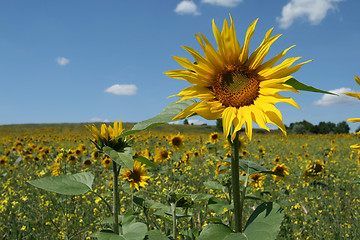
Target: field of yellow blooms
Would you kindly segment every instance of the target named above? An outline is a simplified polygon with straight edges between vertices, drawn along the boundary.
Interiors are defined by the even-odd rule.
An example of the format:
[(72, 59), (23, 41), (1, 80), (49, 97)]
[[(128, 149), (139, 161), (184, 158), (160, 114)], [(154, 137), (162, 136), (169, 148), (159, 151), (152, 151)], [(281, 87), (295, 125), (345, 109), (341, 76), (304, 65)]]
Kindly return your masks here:
[[(102, 200), (111, 201), (112, 181), (111, 160), (97, 151), (89, 139), (91, 137), (83, 125), (77, 125), (72, 128), (65, 126), (54, 128), (50, 126), (41, 129), (23, 128), (16, 126), (1, 129), (0, 136), (0, 239), (92, 239), (91, 234), (110, 225), (111, 207)], [(252, 142), (247, 141), (244, 133), (241, 133), (241, 157), (246, 160), (252, 160), (267, 168), (284, 176), (254, 174), (250, 179), (252, 199), (247, 199), (245, 203), (245, 219), (263, 201), (277, 202), (284, 210), (284, 219), (277, 239), (360, 239), (360, 219), (359, 162), (360, 156), (348, 146), (359, 142), (355, 134), (338, 135), (310, 135), (254, 134)], [(229, 164), (223, 160), (229, 157), (229, 146), (221, 134), (208, 127), (208, 133), (173, 132), (161, 131), (160, 127), (157, 131), (140, 133), (131, 136), (131, 142), (135, 155), (144, 157), (155, 163), (155, 167), (139, 167), (139, 175), (142, 179), (136, 183), (128, 181), (131, 173), (124, 171), (120, 173), (120, 193), (121, 211), (123, 220), (129, 212), (135, 213), (137, 220), (146, 224), (148, 229), (159, 229), (165, 236), (171, 232), (171, 219), (168, 201), (169, 196), (181, 196), (179, 215), (179, 239), (189, 239), (211, 221), (231, 222), (230, 178)], [(76, 196), (61, 195), (36, 188), (26, 182), (46, 176), (56, 176), (90, 171), (95, 177), (91, 192)]]

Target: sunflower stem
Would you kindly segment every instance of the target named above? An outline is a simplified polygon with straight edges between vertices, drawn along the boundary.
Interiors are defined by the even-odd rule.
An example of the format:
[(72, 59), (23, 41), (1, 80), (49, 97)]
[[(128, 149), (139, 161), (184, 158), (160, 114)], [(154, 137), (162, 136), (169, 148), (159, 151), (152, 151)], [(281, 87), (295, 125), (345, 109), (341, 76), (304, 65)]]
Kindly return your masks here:
[(228, 140), (230, 145), (231, 151), (231, 163), (232, 185), (232, 189), (234, 208), (235, 228), (235, 232), (241, 232), (242, 230), (242, 220), (243, 204), (240, 204), (244, 202), (241, 199), (240, 190), (239, 169), (239, 131), (238, 132), (237, 130), (235, 139), (231, 142), (231, 135), (235, 133), (233, 133), (229, 135)]
[(173, 239), (177, 239), (177, 228), (176, 224), (177, 226), (176, 215), (176, 203), (171, 203), (172, 219), (173, 235)]
[(120, 207), (118, 184), (118, 173), (119, 175), (117, 164), (115, 161), (112, 161), (113, 171), (113, 214), (114, 218), (113, 229), (114, 233), (119, 234), (119, 220), (118, 218)]

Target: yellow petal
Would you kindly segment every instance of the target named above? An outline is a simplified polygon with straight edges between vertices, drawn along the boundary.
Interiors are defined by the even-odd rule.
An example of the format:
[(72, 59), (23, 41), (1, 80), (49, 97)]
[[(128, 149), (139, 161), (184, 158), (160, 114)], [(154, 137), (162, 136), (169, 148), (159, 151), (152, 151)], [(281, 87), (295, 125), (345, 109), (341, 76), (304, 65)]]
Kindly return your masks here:
[(195, 107), (194, 107), (192, 111), (196, 112), (199, 115), (204, 118), (208, 120), (215, 120), (221, 118), (223, 111), (223, 109), (219, 109), (214, 106), (216, 106), (216, 102), (214, 105), (212, 102), (201, 102)]
[(355, 75), (354, 74), (355, 81), (356, 81), (359, 86), (360, 84), (360, 78)]
[(285, 55), (287, 51), (291, 49), (291, 48), (295, 46), (295, 45), (292, 46), (286, 49), (280, 53), (276, 56), (266, 62), (260, 66), (258, 66), (260, 67), (256, 70), (259, 71), (269, 68), (272, 68), (275, 64), (278, 61)]
[(350, 122), (354, 122), (352, 123), (356, 122), (360, 122), (360, 118), (349, 118), (351, 119), (347, 119), (346, 121)]
[(227, 138), (230, 132), (231, 126), (231, 125), (233, 121), (236, 116), (236, 108), (234, 107), (229, 107), (225, 108), (222, 114), (222, 119), (223, 127), (224, 137)]
[(245, 63), (246, 59), (247, 61), (249, 50), (249, 44), (254, 32), (256, 24), (258, 20), (257, 18), (250, 26), (247, 31), (243, 47), (242, 46), (241, 51), (239, 59), (241, 63)]
[(356, 145), (351, 145), (350, 148), (354, 150), (360, 150), (360, 144), (354, 144)]
[(359, 93), (346, 92), (342, 93), (348, 96), (358, 98), (360, 101), (360, 93)]
[(181, 79), (185, 80), (194, 85), (203, 86), (210, 86), (212, 82), (213, 76), (209, 77), (209, 75), (203, 75), (195, 73), (191, 71), (180, 69), (179, 70), (175, 70), (164, 72), (164, 74), (165, 74), (169, 77), (177, 79)]

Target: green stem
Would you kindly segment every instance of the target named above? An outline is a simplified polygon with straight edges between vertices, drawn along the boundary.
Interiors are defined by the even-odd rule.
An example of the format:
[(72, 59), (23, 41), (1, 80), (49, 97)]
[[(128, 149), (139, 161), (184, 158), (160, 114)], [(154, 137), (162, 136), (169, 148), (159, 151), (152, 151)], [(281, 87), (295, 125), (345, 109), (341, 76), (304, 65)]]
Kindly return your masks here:
[(98, 193), (96, 191), (92, 191), (92, 193), (93, 193), (99, 197), (106, 205), (107, 206), (110, 213), (112, 213), (112, 208), (108, 202)]
[(235, 232), (241, 232), (242, 228), (242, 212), (243, 210), (241, 204), (240, 188), (239, 171), (239, 132), (236, 132), (236, 136), (233, 142), (231, 140), (231, 134), (229, 135), (228, 140), (230, 145), (231, 151), (231, 163), (232, 185), (232, 190), (234, 206), (235, 228)]
[(114, 218), (113, 229), (114, 233), (119, 234), (119, 221), (118, 217), (120, 208), (119, 191), (118, 186), (118, 175), (119, 173), (117, 167), (117, 163), (114, 161), (112, 161), (113, 169), (113, 214)]
[(246, 178), (241, 194), (240, 209), (241, 209), (240, 216), (240, 222), (241, 230), (240, 230), (242, 233), (242, 218), (244, 205), (246, 193), (247, 188), (248, 184), (249, 175), (247, 173)]
[(173, 232), (173, 239), (177, 239), (177, 233), (176, 218), (176, 203), (171, 203), (172, 216)]

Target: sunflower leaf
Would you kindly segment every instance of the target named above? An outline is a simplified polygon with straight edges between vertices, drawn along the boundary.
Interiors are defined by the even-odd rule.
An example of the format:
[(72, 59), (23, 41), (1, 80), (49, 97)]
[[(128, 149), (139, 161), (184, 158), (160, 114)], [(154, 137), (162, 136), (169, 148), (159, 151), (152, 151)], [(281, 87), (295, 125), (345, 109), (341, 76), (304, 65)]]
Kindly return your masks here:
[(284, 216), (283, 210), (278, 204), (270, 202), (265, 202), (258, 206), (254, 211), (246, 224), (244, 232), (248, 239), (259, 239), (270, 240), (275, 239), (280, 229), (280, 226)]
[(135, 125), (131, 130), (124, 132), (120, 135), (117, 137), (123, 137), (154, 127), (173, 121), (173, 118), (181, 112), (186, 108), (195, 103), (196, 103), (196, 100), (192, 99), (187, 99), (180, 102), (177, 101), (170, 104), (166, 107), (156, 116), (152, 118), (143, 121), (136, 124)]
[(134, 156), (133, 158), (134, 160), (142, 163), (152, 168), (156, 168), (156, 164), (153, 163), (153, 162), (146, 158), (141, 156)]
[(65, 195), (79, 195), (87, 193), (88, 191), (92, 191), (92, 184), (94, 180), (94, 175), (88, 172), (83, 172), (75, 174), (70, 175), (54, 176), (46, 177), (34, 180), (27, 181), (28, 183), (38, 188), (57, 193)]
[(115, 162), (120, 165), (132, 170), (133, 168), (133, 161), (132, 152), (131, 148), (127, 147), (124, 152), (119, 152), (110, 147), (106, 146), (103, 148), (103, 152), (107, 155)]
[(284, 83), (291, 86), (298, 90), (305, 91), (315, 92), (322, 93), (326, 94), (337, 95), (337, 94), (329, 92), (315, 88), (311, 86), (306, 85), (298, 81), (294, 78), (292, 78), (288, 80)]

